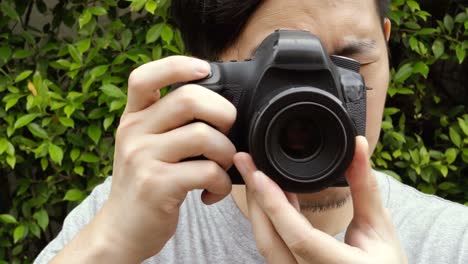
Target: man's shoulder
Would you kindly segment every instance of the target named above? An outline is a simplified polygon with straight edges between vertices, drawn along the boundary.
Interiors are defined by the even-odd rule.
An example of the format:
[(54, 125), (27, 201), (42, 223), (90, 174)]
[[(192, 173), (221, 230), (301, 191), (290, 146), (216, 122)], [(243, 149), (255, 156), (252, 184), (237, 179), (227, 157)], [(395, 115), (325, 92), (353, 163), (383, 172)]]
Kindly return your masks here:
[(380, 185), (383, 190), (384, 195), (383, 199), (386, 206), (390, 212), (394, 223), (406, 252), (411, 263), (467, 263), (468, 259), (468, 220), (468, 207), (436, 196), (423, 193), (410, 186), (406, 185), (383, 173), (377, 173)]
[(394, 178), (382, 172), (376, 171), (380, 187), (383, 192), (383, 201), (389, 209), (398, 209), (409, 208), (428, 211), (429, 209), (436, 210), (445, 210), (450, 209), (457, 210), (462, 213), (468, 214), (468, 207), (458, 203), (444, 199), (435, 195), (423, 193), (413, 187), (400, 182)]

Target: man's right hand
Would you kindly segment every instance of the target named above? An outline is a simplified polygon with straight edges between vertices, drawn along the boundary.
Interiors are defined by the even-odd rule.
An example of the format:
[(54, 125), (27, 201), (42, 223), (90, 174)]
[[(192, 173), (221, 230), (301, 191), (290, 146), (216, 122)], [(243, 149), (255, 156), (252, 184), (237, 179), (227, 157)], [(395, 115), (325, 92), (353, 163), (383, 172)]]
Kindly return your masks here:
[[(103, 261), (107, 254), (113, 255), (112, 260), (120, 262), (140, 262), (158, 253), (175, 232), (178, 220), (179, 208), (189, 191), (196, 189), (205, 189), (201, 198), (205, 204), (211, 204), (221, 200), (231, 192), (231, 182), (226, 171), (231, 166), (236, 149), (226, 135), (236, 118), (236, 109), (232, 104), (220, 95), (203, 87), (191, 84), (180, 87), (161, 99), (159, 89), (178, 82), (186, 82), (203, 78), (209, 74), (210, 68), (207, 62), (192, 58), (180, 56), (174, 56), (145, 64), (134, 70), (129, 77), (128, 86), (128, 102), (117, 131), (115, 149), (112, 186), (109, 198), (97, 216), (90, 225), (93, 233), (92, 237), (99, 240), (98, 244), (102, 249), (98, 254)], [(190, 157), (205, 156), (207, 160), (186, 160)]]

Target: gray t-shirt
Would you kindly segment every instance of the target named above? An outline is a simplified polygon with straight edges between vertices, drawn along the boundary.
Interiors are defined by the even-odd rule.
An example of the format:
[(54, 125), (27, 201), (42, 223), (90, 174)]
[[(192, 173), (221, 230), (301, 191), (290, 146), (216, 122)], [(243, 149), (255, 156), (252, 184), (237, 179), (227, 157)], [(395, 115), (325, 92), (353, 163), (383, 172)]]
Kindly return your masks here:
[[(468, 264), (468, 207), (433, 196), (421, 193), (413, 188), (402, 184), (387, 175), (376, 172), (383, 201), (392, 214), (393, 221), (398, 231), (403, 246), (411, 264)], [(175, 234), (168, 242), (159, 254), (145, 261), (144, 263), (162, 263), (166, 264), (177, 263), (229, 263), (236, 264), (265, 263), (262, 257), (257, 251), (250, 223), (242, 214), (231, 196), (226, 197), (223, 201), (210, 206), (204, 205), (200, 199), (200, 191), (192, 191), (181, 206), (179, 223)], [(111, 177), (94, 190), (91, 195), (70, 213), (65, 220), (62, 231), (38, 256), (34, 263), (47, 263), (94, 217), (107, 198), (110, 191)], [(344, 231), (335, 238), (343, 242)]]

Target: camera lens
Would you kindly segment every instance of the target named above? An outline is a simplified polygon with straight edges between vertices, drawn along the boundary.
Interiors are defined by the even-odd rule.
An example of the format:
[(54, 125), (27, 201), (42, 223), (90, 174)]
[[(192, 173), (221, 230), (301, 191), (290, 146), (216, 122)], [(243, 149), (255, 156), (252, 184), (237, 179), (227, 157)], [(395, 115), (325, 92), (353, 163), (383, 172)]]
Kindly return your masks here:
[(339, 99), (327, 92), (313, 87), (299, 87), (289, 89), (277, 94), (255, 115), (249, 128), (249, 150), (257, 165), (261, 169), (287, 191), (300, 192), (322, 189), (334, 183), (344, 175), (345, 170), (351, 161), (354, 151), (354, 140), (356, 133), (353, 123)]
[(327, 106), (313, 102), (298, 102), (289, 105), (281, 109), (269, 119), (265, 138), (266, 154), (268, 159), (275, 168), (288, 178), (300, 181), (315, 181), (325, 177), (330, 170), (337, 165), (343, 154), (343, 146), (346, 145), (346, 137), (343, 132), (342, 124), (334, 113)]
[(298, 116), (291, 121), (284, 124), (280, 131), (279, 143), (282, 151), (292, 159), (297, 160), (311, 159), (321, 151), (323, 141), (320, 128), (310, 117)]

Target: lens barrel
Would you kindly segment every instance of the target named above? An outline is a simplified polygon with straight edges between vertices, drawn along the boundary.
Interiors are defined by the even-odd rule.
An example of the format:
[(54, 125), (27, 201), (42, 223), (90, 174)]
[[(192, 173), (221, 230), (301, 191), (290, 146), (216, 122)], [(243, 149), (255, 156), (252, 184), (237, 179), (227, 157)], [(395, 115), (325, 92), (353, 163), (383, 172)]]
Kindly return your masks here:
[(285, 90), (273, 97), (252, 120), (249, 132), (249, 148), (256, 165), (280, 185), (284, 190), (294, 192), (304, 192), (317, 191), (331, 185), (342, 177), (352, 158), (354, 152), (356, 132), (353, 122), (349, 116), (341, 101), (333, 95), (321, 89), (310, 87), (299, 87)]

